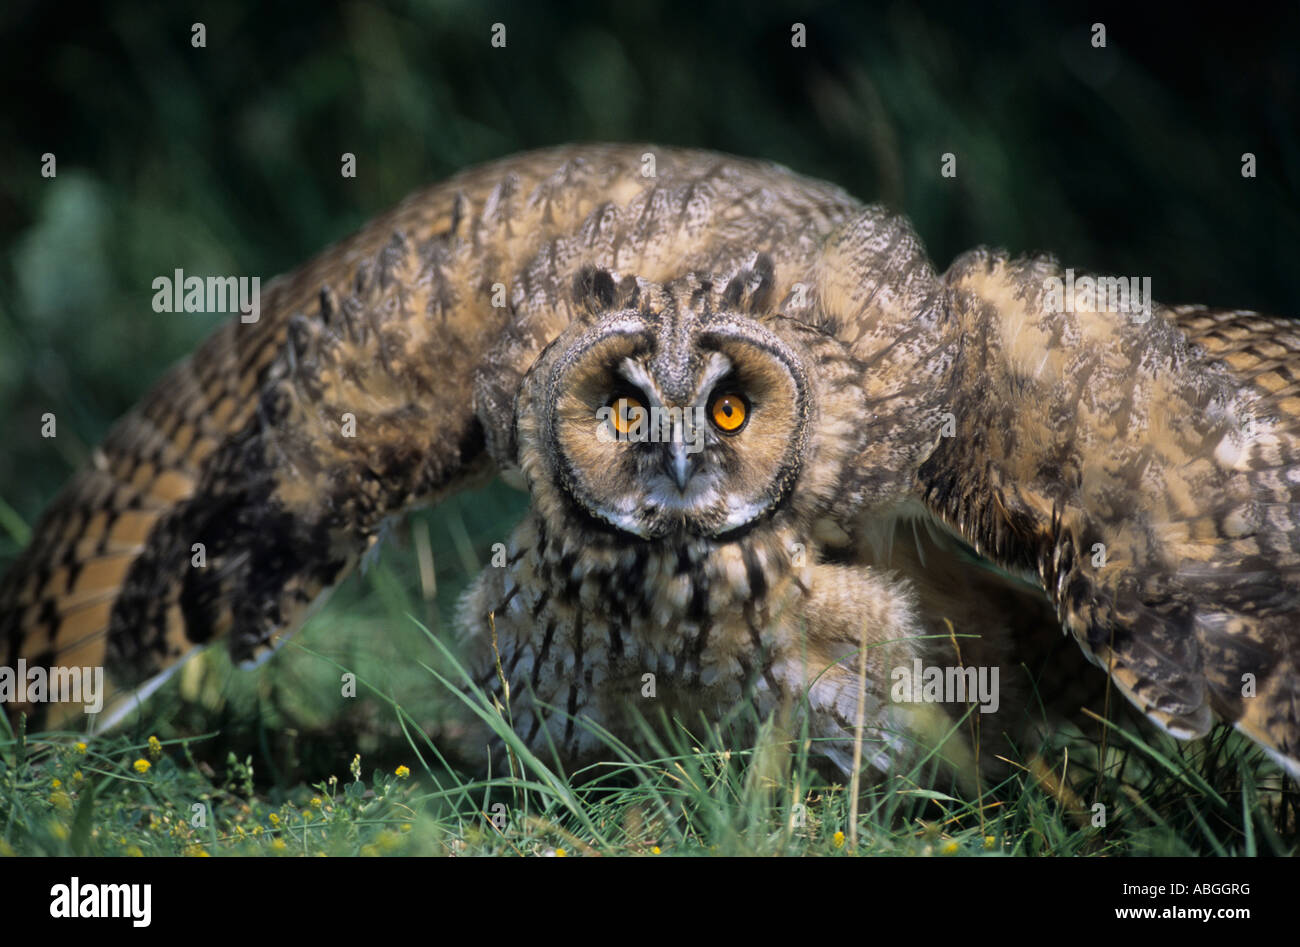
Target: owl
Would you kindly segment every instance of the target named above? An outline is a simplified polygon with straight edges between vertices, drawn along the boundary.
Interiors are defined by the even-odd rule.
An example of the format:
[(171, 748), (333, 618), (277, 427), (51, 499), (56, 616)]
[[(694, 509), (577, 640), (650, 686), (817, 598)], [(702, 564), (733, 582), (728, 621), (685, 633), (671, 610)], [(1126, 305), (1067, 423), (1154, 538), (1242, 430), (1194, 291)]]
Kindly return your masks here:
[[(467, 678), (506, 711), (519, 746), (574, 767), (611, 755), (610, 742), (642, 742), (647, 719), (714, 727), (741, 707), (808, 741), (835, 772), (889, 774), (933, 753), (937, 738), (977, 730), (950, 754), (994, 756), (1024, 740), (1038, 706), (1061, 718), (1110, 690), (1178, 739), (1203, 737), (1217, 718), (1236, 725), (1294, 777), (1300, 773), (1300, 339), (1294, 322), (1245, 312), (1154, 304), (1138, 285), (1062, 269), (1055, 260), (977, 248), (938, 273), (905, 218), (775, 165), (699, 151), (628, 145), (580, 145), (525, 154), (469, 170), (408, 200), (264, 290), (258, 319), (232, 318), (123, 417), (38, 523), (29, 547), (0, 584), (0, 644), (9, 667), (104, 667), (110, 693), (93, 726), (117, 722), (188, 657), (219, 639), (241, 665), (269, 655), (376, 543), (389, 519), (497, 474), (531, 494), (530, 510), (459, 603), (457, 622)], [(13, 692), (8, 707), (49, 725), (82, 708)], [(461, 753), (499, 761), (506, 748), (477, 721), (459, 735)]]

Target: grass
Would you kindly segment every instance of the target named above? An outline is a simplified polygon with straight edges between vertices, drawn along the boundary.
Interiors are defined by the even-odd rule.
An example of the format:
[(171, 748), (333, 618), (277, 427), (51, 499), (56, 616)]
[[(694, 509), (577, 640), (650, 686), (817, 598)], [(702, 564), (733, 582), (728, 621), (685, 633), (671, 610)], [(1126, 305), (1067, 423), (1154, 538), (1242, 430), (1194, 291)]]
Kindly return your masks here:
[[(477, 567), (474, 550), (486, 549), (523, 502), (492, 489), (413, 518), (410, 528), (442, 539), (426, 547), (453, 551), (430, 569), (427, 557), (391, 550), (259, 672), (235, 672), (218, 649), (195, 660), (120, 731), (85, 743), (75, 734), (0, 733), (0, 853), (24, 855), (938, 855), (1240, 855), (1297, 853), (1297, 796), (1257, 748), (1225, 727), (1194, 745), (1109, 722), (1104, 768), (1095, 736), (1066, 730), (1007, 764), (1000, 780), (966, 792), (945, 782), (934, 759), (855, 793), (822, 777), (811, 742), (781, 738), (770, 720), (751, 720), (743, 709), (721, 727), (694, 728), (681, 721), (645, 730), (648, 750), (636, 751), (605, 734), (610, 761), (570, 773), (527, 751), (508, 725), (508, 710), (465, 682), (445, 629), (454, 598)], [(511, 772), (476, 777), (442, 756), (439, 737), (474, 714), (510, 745)], [(340, 699), (338, 681), (346, 670), (357, 675), (357, 698)]]
[(1293, 854), (1297, 846), (1278, 829), (1258, 787), (1259, 767), (1250, 750), (1230, 739), (1211, 740), (1199, 756), (1171, 755), (1134, 740), (1135, 750), (1101, 785), (1125, 800), (1102, 826), (1093, 825), (1076, 789), (1055, 787), (1048, 773), (1013, 767), (1007, 779), (975, 800), (931, 789), (926, 772), (914, 771), (863, 791), (853, 823), (851, 793), (818, 778), (804, 742), (793, 747), (761, 738), (753, 747), (732, 748), (677, 732), (651, 755), (638, 756), (611, 740), (611, 762), (567, 774), (526, 751), (483, 692), (465, 694), (464, 708), (492, 722), (512, 747), (512, 772), (478, 780), (454, 770), (401, 704), (390, 705), (405, 738), (410, 766), (368, 769), (357, 753), (345, 770), (292, 786), (266, 785), (250, 756), (228, 752), (223, 765), (213, 767), (195, 752), (217, 736), (140, 740), (121, 734), (96, 741), (7, 733), (0, 740), (0, 853), (29, 855), (379, 855), (383, 854), (554, 855), (950, 855)]

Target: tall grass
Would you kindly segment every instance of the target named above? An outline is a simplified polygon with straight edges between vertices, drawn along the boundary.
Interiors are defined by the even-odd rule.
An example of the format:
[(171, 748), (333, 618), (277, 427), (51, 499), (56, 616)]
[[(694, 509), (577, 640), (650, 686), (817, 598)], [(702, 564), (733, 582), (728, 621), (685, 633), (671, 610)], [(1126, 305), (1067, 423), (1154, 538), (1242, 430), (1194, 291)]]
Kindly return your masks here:
[[(828, 779), (815, 742), (741, 706), (723, 722), (644, 719), (636, 747), (597, 729), (608, 759), (569, 773), (544, 752), (530, 752), (510, 726), (510, 708), (472, 685), (448, 633), (451, 604), (477, 565), (473, 549), (485, 549), (522, 505), (494, 489), (414, 518), (409, 529), (433, 533), (431, 548), (462, 550), (434, 563), (437, 596), (427, 602), (418, 557), (392, 549), (260, 672), (234, 672), (219, 651), (202, 656), (116, 734), (79, 743), (76, 735), (0, 732), (0, 852), (8, 854), (93, 854), (818, 855), (1214, 855), (1296, 854), (1297, 796), (1257, 748), (1226, 728), (1189, 745), (1122, 723), (1098, 723), (1109, 730), (1104, 758), (1095, 735), (1064, 728), (1002, 763), (999, 777), (965, 789), (945, 776), (935, 754), (883, 781), (851, 788)], [(445, 737), (474, 718), (508, 746), (508, 772), (472, 773), (444, 754)], [(358, 698), (339, 698), (341, 674), (357, 674)]]

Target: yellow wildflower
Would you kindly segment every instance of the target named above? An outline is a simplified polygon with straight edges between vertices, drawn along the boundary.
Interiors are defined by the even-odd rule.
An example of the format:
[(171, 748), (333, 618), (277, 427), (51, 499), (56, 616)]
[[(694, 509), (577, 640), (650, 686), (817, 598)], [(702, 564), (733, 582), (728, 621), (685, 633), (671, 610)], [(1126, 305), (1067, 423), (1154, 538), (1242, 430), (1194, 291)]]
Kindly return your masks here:
[(843, 831), (836, 831), (832, 838), (832, 842), (835, 848), (842, 848), (845, 841), (845, 837)]
[(151, 767), (150, 762), (142, 758), (140, 758), (134, 762), (133, 767), (138, 774), (146, 774)]
[(410, 771), (408, 767), (404, 765), (399, 765), (394, 772), (396, 776), (401, 779), (405, 779), (409, 777)]

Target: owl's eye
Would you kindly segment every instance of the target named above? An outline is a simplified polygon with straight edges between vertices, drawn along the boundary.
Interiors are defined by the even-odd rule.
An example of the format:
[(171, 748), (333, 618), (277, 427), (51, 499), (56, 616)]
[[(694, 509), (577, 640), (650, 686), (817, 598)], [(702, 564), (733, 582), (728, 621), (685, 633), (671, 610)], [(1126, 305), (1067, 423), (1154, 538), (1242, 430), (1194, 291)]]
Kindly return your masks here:
[(738, 392), (722, 392), (714, 395), (709, 406), (709, 414), (715, 426), (723, 433), (736, 434), (745, 426), (749, 415), (749, 404), (746, 398)]
[(619, 434), (626, 435), (640, 418), (644, 417), (645, 408), (641, 400), (634, 395), (628, 394), (622, 394), (612, 397), (608, 403), (611, 412), (609, 420)]

